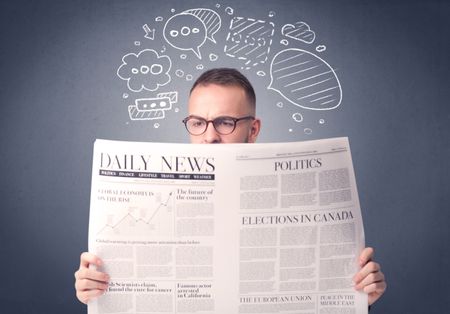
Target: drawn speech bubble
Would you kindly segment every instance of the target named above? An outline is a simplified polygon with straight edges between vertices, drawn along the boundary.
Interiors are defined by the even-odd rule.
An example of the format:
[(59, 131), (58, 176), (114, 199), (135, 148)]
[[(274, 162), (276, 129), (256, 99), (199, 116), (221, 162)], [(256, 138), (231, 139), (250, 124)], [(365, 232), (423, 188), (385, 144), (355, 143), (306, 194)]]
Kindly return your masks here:
[(288, 101), (295, 105), (305, 109), (316, 110), (330, 110), (339, 106), (342, 100), (342, 92), (341, 85), (335, 72), (327, 62), (310, 52), (301, 49), (293, 48), (280, 51), (272, 60), (270, 67), (271, 82), (267, 88), (277, 92)]
[(181, 13), (175, 15), (168, 19), (164, 27), (163, 34), (166, 41), (173, 47), (180, 50), (190, 50), (194, 52), (200, 60), (201, 58), (200, 48), (206, 40), (206, 35), (207, 31), (204, 23), (195, 15), (187, 13)]
[(214, 11), (210, 9), (200, 8), (196, 8), (198, 9), (190, 9), (183, 12), (187, 14), (191, 14), (195, 16), (201, 20), (205, 26), (206, 30), (206, 38), (210, 40), (214, 43), (216, 43), (216, 42), (213, 36), (220, 29), (221, 25), (221, 19), (219, 15)]

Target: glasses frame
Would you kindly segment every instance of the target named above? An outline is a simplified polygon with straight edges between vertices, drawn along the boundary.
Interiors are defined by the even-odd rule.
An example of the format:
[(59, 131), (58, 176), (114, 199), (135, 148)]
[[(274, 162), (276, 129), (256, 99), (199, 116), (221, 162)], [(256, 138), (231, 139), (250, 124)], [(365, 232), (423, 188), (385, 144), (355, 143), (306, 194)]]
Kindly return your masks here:
[[(229, 116), (220, 116), (210, 120), (205, 119), (205, 118), (193, 115), (190, 115), (182, 120), (182, 121), (185, 126), (185, 127), (189, 134), (196, 136), (198, 136), (204, 134), (208, 128), (210, 122), (213, 126), (216, 132), (221, 135), (228, 135), (232, 133), (233, 133), (236, 128), (238, 122), (241, 121), (250, 119), (254, 120), (255, 118), (256, 117), (250, 115), (238, 118)], [(204, 128), (203, 132), (197, 134), (190, 131), (187, 125), (187, 122), (192, 119), (196, 119), (201, 120), (206, 122), (205, 128)], [(219, 131), (218, 130), (215, 123), (215, 120), (217, 124), (217, 121), (221, 119), (229, 119), (233, 121), (234, 123), (233, 129), (228, 133), (223, 133)]]

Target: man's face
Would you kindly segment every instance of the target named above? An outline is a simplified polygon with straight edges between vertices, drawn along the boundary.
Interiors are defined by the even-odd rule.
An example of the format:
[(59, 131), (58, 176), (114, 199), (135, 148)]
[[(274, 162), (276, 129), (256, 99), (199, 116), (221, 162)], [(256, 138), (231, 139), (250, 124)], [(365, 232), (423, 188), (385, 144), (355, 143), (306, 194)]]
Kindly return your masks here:
[[(209, 120), (213, 120), (218, 117), (229, 116), (227, 117), (239, 118), (247, 116), (254, 116), (255, 113), (248, 102), (244, 89), (237, 86), (225, 86), (212, 84), (206, 85), (198, 85), (192, 92), (189, 98), (188, 109), (190, 115), (200, 117)], [(251, 143), (255, 142), (260, 129), (260, 119), (248, 119), (237, 122), (235, 130), (231, 134), (223, 135), (218, 133), (215, 129), (212, 123), (208, 123), (207, 131), (200, 135), (190, 135), (191, 143), (204, 143), (208, 144), (217, 143)]]

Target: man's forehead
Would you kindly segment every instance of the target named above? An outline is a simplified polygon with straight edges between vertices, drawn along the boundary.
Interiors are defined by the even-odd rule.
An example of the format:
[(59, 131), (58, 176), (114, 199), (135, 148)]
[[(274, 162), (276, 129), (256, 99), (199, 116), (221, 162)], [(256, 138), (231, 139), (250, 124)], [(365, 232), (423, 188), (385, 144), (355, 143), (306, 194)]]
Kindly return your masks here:
[(252, 106), (249, 103), (245, 91), (241, 86), (231, 85), (218, 85), (213, 83), (206, 85), (197, 85), (192, 91), (189, 98), (189, 107), (188, 109), (190, 114), (196, 114), (196, 112), (212, 112), (217, 115), (250, 114), (254, 114), (251, 109)]
[(193, 94), (195, 95), (204, 94), (207, 92), (213, 93), (217, 93), (221, 91), (225, 91), (234, 95), (244, 95), (245, 97), (245, 92), (244, 88), (238, 85), (232, 84), (221, 84), (211, 83), (208, 83), (204, 84), (200, 84), (195, 87), (190, 94), (190, 98)]

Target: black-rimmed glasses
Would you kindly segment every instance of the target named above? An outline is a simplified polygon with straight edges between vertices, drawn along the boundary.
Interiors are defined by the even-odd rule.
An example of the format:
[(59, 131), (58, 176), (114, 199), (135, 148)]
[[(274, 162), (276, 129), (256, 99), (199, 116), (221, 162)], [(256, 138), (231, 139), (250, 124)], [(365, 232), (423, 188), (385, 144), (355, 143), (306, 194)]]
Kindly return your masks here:
[(237, 122), (242, 120), (255, 119), (255, 117), (251, 116), (245, 116), (240, 118), (236, 118), (227, 116), (221, 116), (216, 118), (212, 120), (207, 120), (201, 117), (191, 115), (182, 120), (188, 132), (192, 135), (200, 135), (206, 132), (209, 123), (211, 122), (215, 128), (216, 132), (222, 135), (226, 135), (230, 134), (235, 130)]

